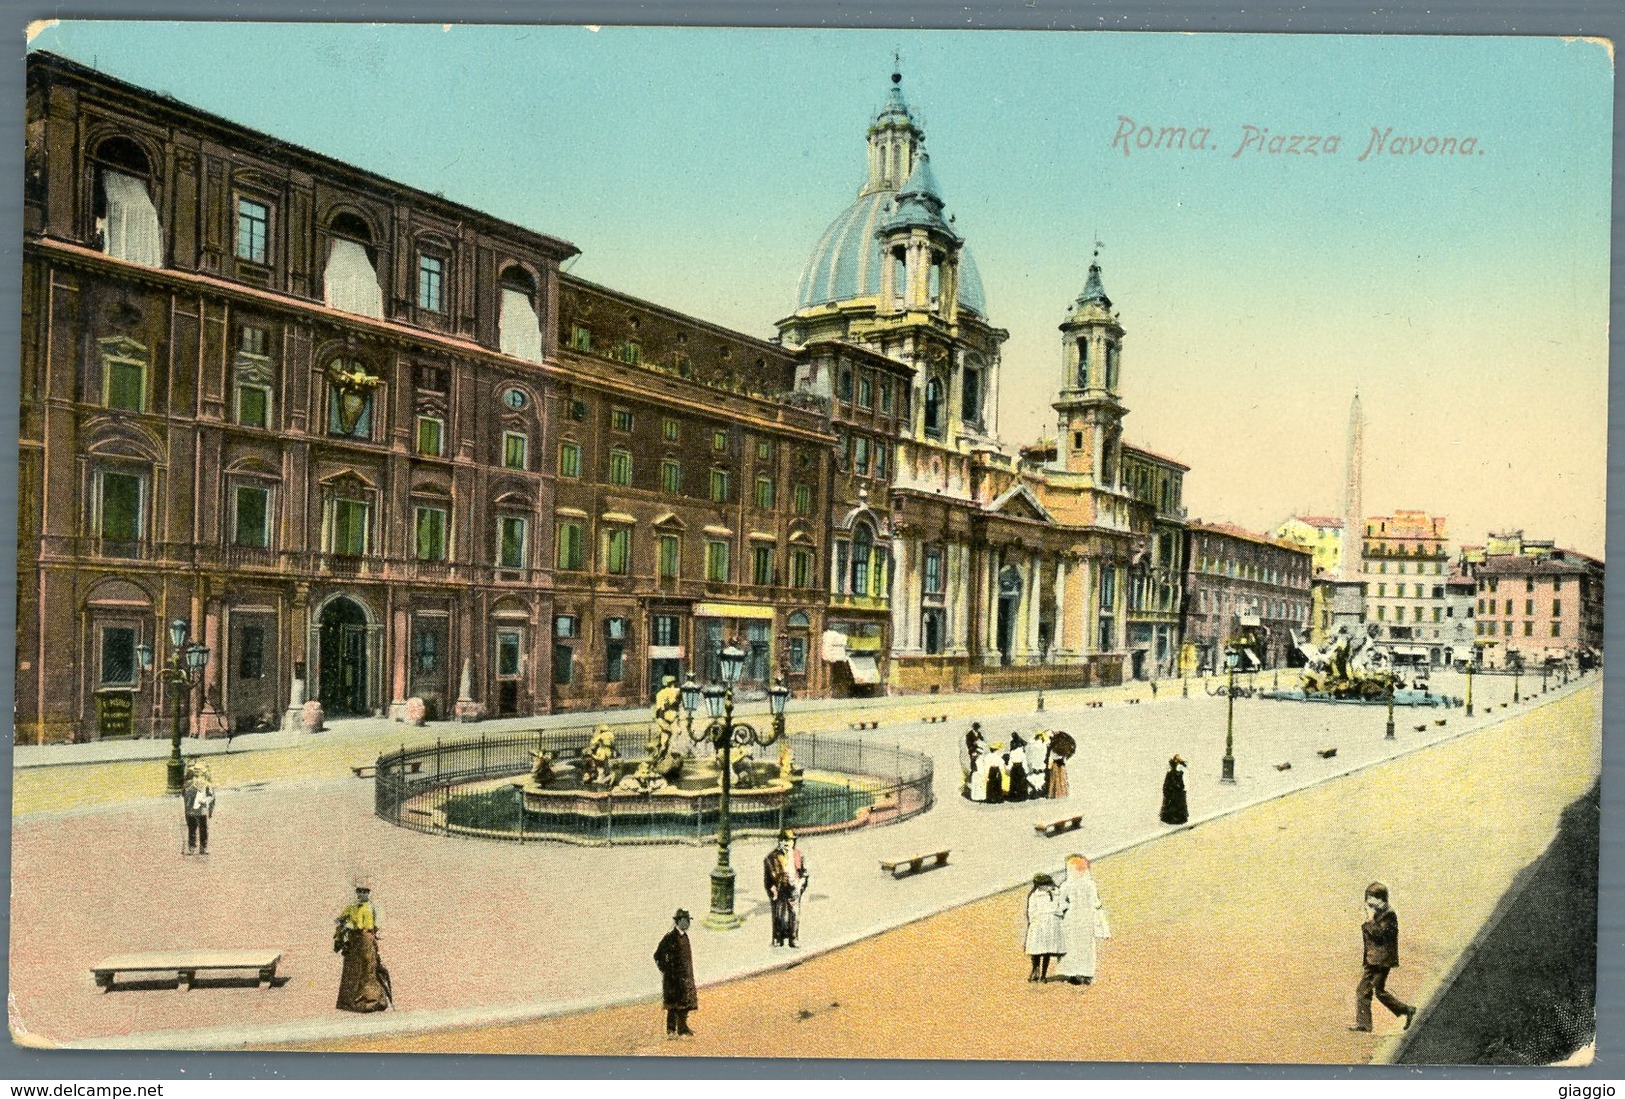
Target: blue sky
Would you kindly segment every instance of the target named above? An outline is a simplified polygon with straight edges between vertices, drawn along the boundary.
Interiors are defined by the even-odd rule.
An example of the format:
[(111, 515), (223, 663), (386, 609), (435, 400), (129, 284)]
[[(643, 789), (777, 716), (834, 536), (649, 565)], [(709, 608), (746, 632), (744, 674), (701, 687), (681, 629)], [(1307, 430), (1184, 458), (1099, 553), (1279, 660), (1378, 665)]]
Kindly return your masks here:
[[(84, 23), (51, 26), (32, 42), (223, 116), (578, 244), (575, 273), (760, 336), (790, 310), (800, 269), (826, 225), (849, 204), (864, 176), (864, 128), (885, 97), (894, 48), (947, 201), (981, 268), (993, 321), (1004, 328), (1003, 436), (1017, 445), (1051, 428), (1060, 317), (1081, 288), (1097, 234), (1106, 283), (1128, 331), (1123, 360), (1128, 438), (1191, 464), (1186, 496), (1193, 515), (1265, 528), (1294, 511), (1338, 512), (1347, 403), (1357, 386), (1367, 415), (1366, 510), (1416, 508), (1446, 515), (1458, 541), (1515, 526), (1595, 554), (1603, 550), (1612, 59), (1603, 45), (1556, 39), (970, 32), (719, 30), (636, 28)], [(1401, 136), (1475, 138), (1475, 156), (1361, 156), (1374, 126)], [(1208, 150), (1114, 148), (1124, 115), (1138, 125), (1210, 128)], [(1340, 135), (1336, 156), (1234, 153), (1249, 125), (1276, 135)]]

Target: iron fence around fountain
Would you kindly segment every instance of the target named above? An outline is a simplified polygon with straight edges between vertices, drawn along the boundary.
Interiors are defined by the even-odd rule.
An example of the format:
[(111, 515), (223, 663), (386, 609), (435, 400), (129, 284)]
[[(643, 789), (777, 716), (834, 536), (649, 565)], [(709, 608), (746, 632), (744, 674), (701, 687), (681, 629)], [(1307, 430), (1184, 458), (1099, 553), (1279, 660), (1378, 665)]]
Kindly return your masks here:
[[(721, 795), (700, 795), (686, 799), (681, 809), (646, 795), (562, 797), (553, 811), (527, 810), (520, 790), (535, 765), (532, 753), (545, 752), (562, 762), (579, 758), (590, 742), (594, 728), (586, 727), (457, 738), (381, 755), (375, 763), (375, 815), (395, 825), (427, 833), (518, 842), (559, 841), (593, 845), (711, 843), (715, 837)], [(803, 780), (794, 795), (770, 811), (753, 811), (743, 799), (735, 797), (729, 818), (734, 836), (774, 835), (786, 826), (804, 834), (880, 826), (908, 819), (934, 806), (933, 761), (923, 753), (855, 738), (810, 734), (789, 735), (795, 764)]]

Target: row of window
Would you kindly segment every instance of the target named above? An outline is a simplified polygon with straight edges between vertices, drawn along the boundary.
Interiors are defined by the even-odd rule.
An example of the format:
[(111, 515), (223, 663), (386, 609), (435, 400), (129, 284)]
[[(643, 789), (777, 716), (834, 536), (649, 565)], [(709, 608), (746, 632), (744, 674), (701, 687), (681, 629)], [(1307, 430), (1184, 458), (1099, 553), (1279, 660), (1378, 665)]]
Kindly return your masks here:
[(1364, 545), (1364, 555), (1368, 557), (1377, 556), (1404, 556), (1408, 554), (1417, 557), (1443, 557), (1445, 552), (1442, 543), (1416, 543), (1408, 552), (1404, 543), (1397, 543), (1392, 546), (1385, 542), (1375, 543), (1367, 541)]
[[(605, 524), (600, 532), (596, 571), (606, 575), (630, 575), (633, 547), (633, 529), (625, 525)], [(584, 520), (562, 519), (556, 521), (554, 563), (557, 570), (575, 571), (587, 569), (587, 525)], [(723, 538), (705, 538), (703, 576), (710, 583), (733, 583), (733, 541)], [(661, 580), (677, 580), (683, 577), (683, 536), (667, 532), (657, 532), (655, 538), (656, 577)], [(777, 546), (754, 541), (750, 548), (749, 583), (759, 586), (779, 586), (786, 583), (777, 566)], [(812, 549), (793, 546), (789, 552), (788, 587), (809, 588), (815, 587), (815, 558)]]
[[(1477, 625), (1477, 634), (1481, 636), (1494, 636), (1497, 632), (1497, 623), (1480, 621)], [(1509, 637), (1513, 635), (1513, 622), (1507, 621), (1498, 624), (1502, 627), (1500, 635)], [(1526, 621), (1522, 623), (1522, 637), (1533, 637), (1534, 622)], [(1550, 637), (1561, 637), (1561, 623), (1555, 621), (1550, 624)]]
[[(1431, 622), (1438, 623), (1448, 617), (1454, 617), (1454, 608), (1443, 608), (1436, 606), (1429, 608), (1416, 606), (1411, 608), (1413, 622), (1424, 622), (1426, 611), (1431, 610)], [(1381, 604), (1375, 606), (1375, 617), (1378, 622), (1389, 621), (1388, 608)], [(1402, 606), (1393, 606), (1391, 621), (1404, 622), (1406, 608)]]
[(1306, 578), (1302, 569), (1283, 570), (1274, 566), (1261, 566), (1254, 562), (1239, 562), (1232, 558), (1202, 554), (1197, 557), (1197, 571), (1205, 573), (1258, 582), (1280, 585), (1286, 583), (1303, 583)]
[[(1480, 615), (1496, 615), (1497, 601), (1493, 599), (1487, 600), (1479, 599), (1476, 604)], [(1553, 598), (1551, 605), (1551, 618), (1561, 617), (1562, 611), (1561, 600)], [(1524, 605), (1524, 616), (1535, 616), (1535, 600), (1526, 598)], [(1513, 614), (1514, 601), (1508, 598), (1505, 602), (1505, 615), (1509, 616)]]
[[(1431, 598), (1437, 600), (1445, 598), (1445, 588), (1441, 585), (1433, 585), (1431, 589)], [(1419, 599), (1428, 598), (1424, 594), (1425, 589), (1423, 584), (1412, 584), (1414, 595), (1410, 597)], [(1377, 598), (1388, 598), (1388, 584), (1379, 583), (1375, 585)], [(1395, 584), (1392, 596), (1396, 598), (1406, 598), (1405, 584)], [(1363, 583), (1362, 588), (1362, 595), (1368, 598), (1371, 596), (1371, 583)]]
[[(156, 268), (164, 267), (164, 243), (158, 213), (148, 189), (153, 170), (143, 149), (127, 138), (119, 137), (103, 142), (91, 157), (96, 165), (94, 213), (101, 251), (124, 260)], [(373, 232), (364, 219), (350, 212), (337, 213), (325, 226), (331, 242), (322, 280), (325, 304), (347, 312), (383, 319), (384, 299), (378, 276)], [(499, 273), (499, 344), (501, 352), (531, 361), (541, 361), (541, 339), (535, 306), (535, 278), (518, 264), (509, 264)], [(277, 206), (268, 195), (238, 192), (234, 197), (233, 256), (253, 269), (275, 265)], [(421, 245), (416, 252), (415, 304), (421, 312), (446, 315), (449, 251)]]
[[(1419, 575), (1445, 575), (1447, 570), (1445, 564), (1442, 560), (1437, 562), (1422, 561), (1414, 563), (1414, 574)], [(1410, 562), (1402, 561), (1395, 561), (1395, 572), (1402, 575), (1407, 573)], [(1389, 570), (1387, 560), (1378, 561), (1374, 571), (1379, 574), (1387, 574)], [(1366, 572), (1373, 571), (1368, 566)]]
[[(1477, 589), (1480, 593), (1487, 591), (1493, 593), (1498, 590), (1498, 577), (1484, 578), (1480, 577), (1478, 581)], [(1553, 592), (1560, 592), (1562, 588), (1562, 576), (1554, 576), (1550, 578)], [(1535, 592), (1536, 588), (1535, 577), (1525, 577), (1525, 590), (1529, 593)]]
[[(1266, 600), (1257, 605), (1256, 613), (1262, 618), (1283, 619), (1291, 621), (1307, 621), (1308, 604), (1292, 600)], [(1206, 589), (1199, 589), (1195, 594), (1196, 605), (1202, 613), (1227, 613), (1238, 604), (1234, 597)], [(1248, 603), (1243, 605), (1250, 608), (1256, 605)]]
[(878, 410), (883, 415), (892, 415), (895, 406), (906, 419), (908, 414), (910, 393), (908, 388), (885, 376), (876, 377), (871, 371), (844, 364), (839, 369), (836, 389), (838, 399), (866, 411), (875, 409), (877, 405), (876, 396), (878, 392)]
[(850, 471), (857, 476), (871, 476), (881, 480), (888, 476), (888, 444), (862, 434), (854, 433), (838, 444), (839, 458), (839, 468)]

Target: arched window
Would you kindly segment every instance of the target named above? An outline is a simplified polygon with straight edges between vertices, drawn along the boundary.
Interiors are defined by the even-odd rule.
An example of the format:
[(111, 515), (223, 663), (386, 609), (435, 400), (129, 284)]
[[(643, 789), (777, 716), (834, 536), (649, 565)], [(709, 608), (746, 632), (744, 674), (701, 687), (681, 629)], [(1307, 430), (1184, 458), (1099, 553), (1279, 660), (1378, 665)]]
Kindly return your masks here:
[(983, 395), (982, 372), (978, 367), (966, 365), (962, 374), (962, 417), (967, 423), (981, 425), (983, 410)]
[(324, 300), (329, 307), (356, 314), (381, 319), (383, 315), (383, 297), (375, 269), (376, 257), (369, 226), (358, 215), (342, 213), (332, 219), (329, 228), (331, 239), (329, 254), (323, 278)]
[(942, 433), (942, 384), (938, 378), (932, 376), (925, 388), (925, 431), (929, 434), (940, 437)]
[(873, 538), (867, 524), (859, 524), (855, 530), (852, 543), (851, 584), (851, 592), (858, 597), (870, 595), (871, 563), (873, 544)]
[(163, 267), (163, 245), (157, 212), (150, 195), (151, 169), (147, 156), (136, 143), (126, 137), (113, 137), (101, 143), (93, 158), (96, 173), (93, 215), (101, 249), (110, 256), (155, 268)]
[(541, 336), (535, 306), (536, 284), (529, 272), (517, 265), (511, 265), (503, 270), (500, 279), (499, 347), (502, 353), (531, 362), (542, 362)]

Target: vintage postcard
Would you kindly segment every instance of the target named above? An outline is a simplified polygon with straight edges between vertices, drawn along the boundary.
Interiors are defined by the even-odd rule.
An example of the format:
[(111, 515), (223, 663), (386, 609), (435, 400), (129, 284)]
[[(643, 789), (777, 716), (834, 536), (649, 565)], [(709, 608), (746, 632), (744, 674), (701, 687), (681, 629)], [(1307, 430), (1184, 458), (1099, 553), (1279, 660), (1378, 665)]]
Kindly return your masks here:
[(13, 1042), (38, 1047), (1295, 1064), (1588, 1064), (1595, 1049), (1613, 52), (1599, 39), (89, 22), (31, 27), (23, 188), (18, 584), (9, 1018)]

